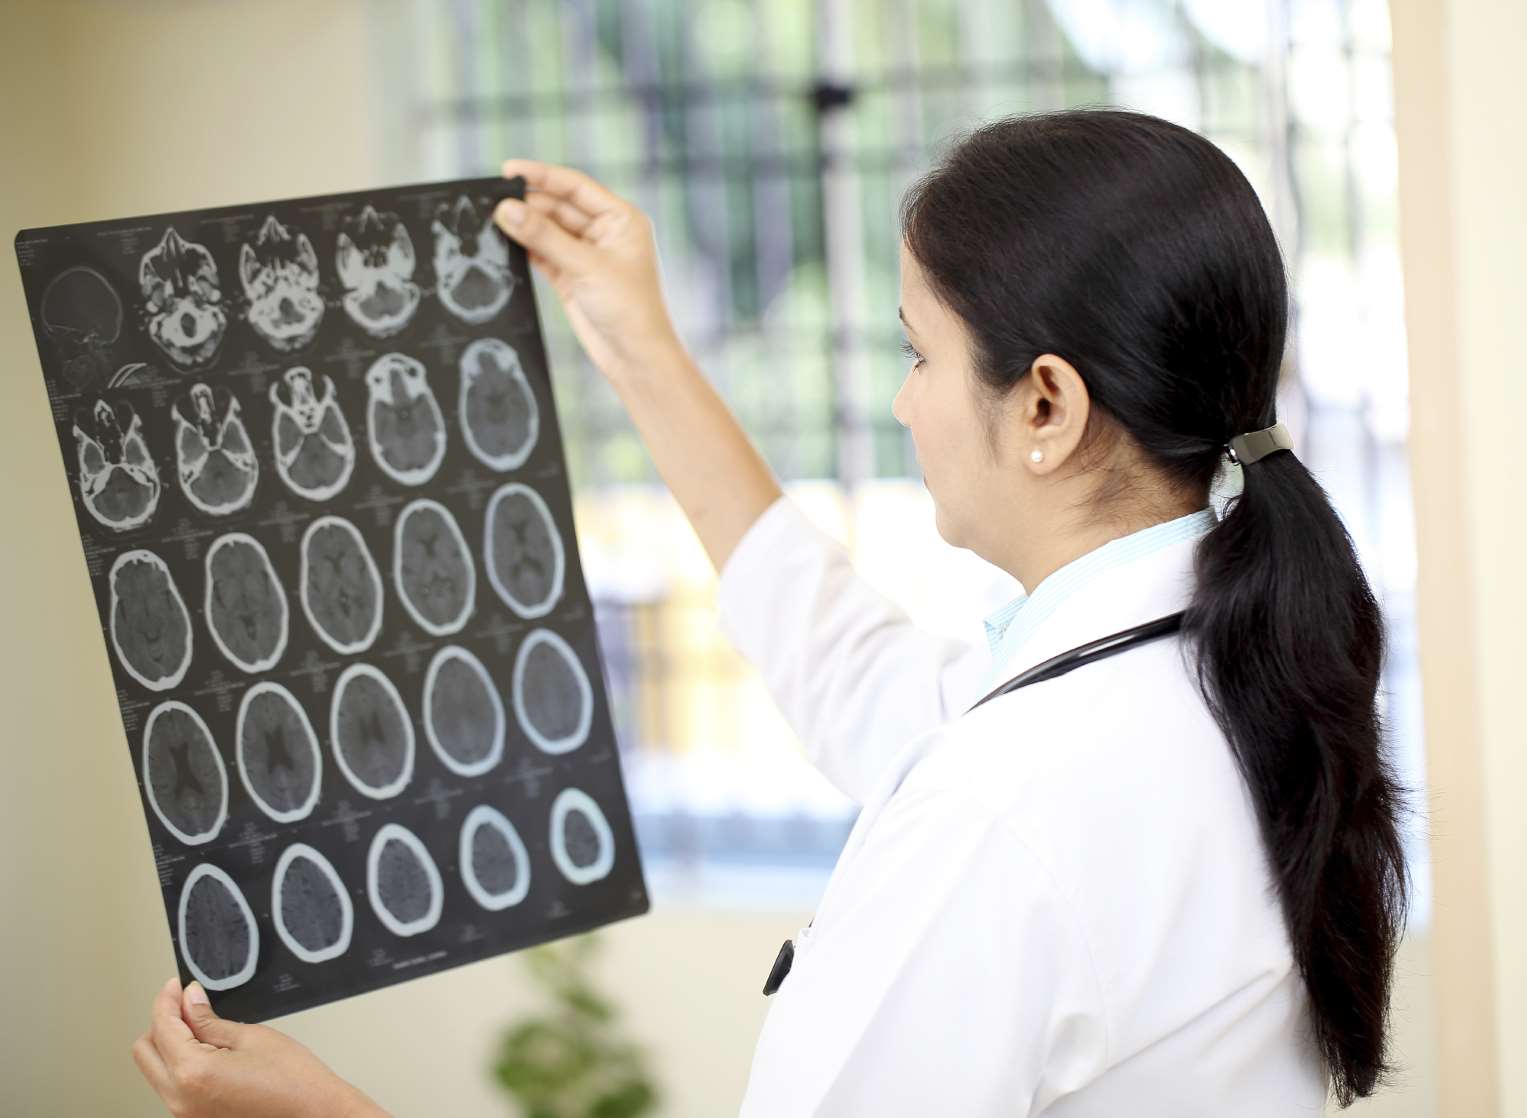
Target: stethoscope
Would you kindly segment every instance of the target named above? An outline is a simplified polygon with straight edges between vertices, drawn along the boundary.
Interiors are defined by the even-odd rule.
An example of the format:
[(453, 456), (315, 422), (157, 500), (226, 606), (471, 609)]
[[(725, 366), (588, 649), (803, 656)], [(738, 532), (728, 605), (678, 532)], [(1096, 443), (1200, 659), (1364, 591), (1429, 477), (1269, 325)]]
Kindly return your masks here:
[[(997, 687), (978, 700), (964, 713), (968, 714), (986, 702), (1026, 686), (1056, 678), (1086, 665), (1121, 653), (1135, 647), (1179, 631), (1185, 614), (1178, 612), (1109, 635), (1065, 651), (1025, 670)], [(786, 939), (778, 953), (763, 990), (766, 996), (771, 995), (778, 989), (790, 971), (794, 956), (793, 940)]]

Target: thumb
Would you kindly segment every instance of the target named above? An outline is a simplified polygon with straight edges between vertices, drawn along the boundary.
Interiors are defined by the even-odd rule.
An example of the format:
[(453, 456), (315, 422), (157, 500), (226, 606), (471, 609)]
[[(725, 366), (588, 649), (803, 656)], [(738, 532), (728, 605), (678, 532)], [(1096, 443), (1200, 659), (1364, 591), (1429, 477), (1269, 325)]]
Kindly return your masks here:
[(218, 1017), (211, 1007), (207, 993), (200, 983), (193, 981), (182, 993), (182, 1017), (200, 1042), (226, 1049), (236, 1047), (239, 1034), (243, 1028), (241, 1024)]
[(576, 271), (586, 258), (587, 248), (580, 238), (571, 233), (552, 217), (527, 205), (522, 200), (509, 198), (500, 202), (494, 212), (495, 223), (508, 236), (523, 246), (527, 251), (540, 256), (559, 270), (570, 269)]

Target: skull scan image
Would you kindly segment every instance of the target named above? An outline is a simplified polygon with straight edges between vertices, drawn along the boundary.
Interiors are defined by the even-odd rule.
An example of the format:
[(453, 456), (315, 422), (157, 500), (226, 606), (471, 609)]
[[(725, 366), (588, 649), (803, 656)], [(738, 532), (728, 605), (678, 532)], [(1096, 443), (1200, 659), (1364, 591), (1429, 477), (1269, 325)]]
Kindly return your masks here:
[(430, 930), (439, 921), (443, 903), (442, 879), (436, 864), (423, 843), (415, 834), (399, 824), (388, 822), (380, 827), (369, 848), (367, 862), (367, 892), (375, 914), (388, 929), (398, 936), (411, 936)]
[(378, 466), (397, 482), (407, 485), (422, 485), (435, 474), (445, 454), (446, 438), (443, 416), (426, 378), (426, 370), (419, 361), (400, 353), (387, 353), (378, 358), (364, 374), (368, 391), (367, 424), (368, 439), (372, 455)]
[(139, 684), (155, 692), (179, 686), (192, 659), (192, 639), (189, 612), (165, 562), (149, 550), (137, 549), (119, 555), (107, 576), (110, 592), (110, 639), (120, 664)]
[(415, 251), (407, 229), (394, 213), (381, 213), (368, 205), (357, 216), (346, 219), (336, 241), (336, 269), (345, 293), (342, 302), (348, 316), (370, 336), (380, 339), (395, 335), (411, 320), (420, 302), (421, 291), (412, 279), (416, 263)]
[(151, 518), (157, 506), (161, 487), (157, 471), (142, 434), (140, 417), (128, 402), (112, 404), (102, 398), (90, 408), (76, 411), (73, 425), (79, 474), (78, 483), (84, 506), (96, 521), (117, 532), (141, 526)]
[(223, 338), (227, 325), (215, 260), (204, 246), (184, 239), (171, 225), (156, 246), (143, 256), (139, 270), (139, 281), (149, 336), (175, 365), (186, 370), (203, 367), (211, 361)]
[(504, 602), (522, 618), (537, 619), (550, 612), (562, 595), (565, 572), (564, 545), (542, 495), (522, 483), (510, 482), (497, 489), (488, 502), (485, 531), (485, 556), (488, 579)]
[(289, 823), (304, 819), (311, 813), (320, 796), (322, 765), (317, 736), (303, 707), (284, 686), (264, 679), (250, 687), (239, 704), (236, 725), (236, 764), (242, 783), (256, 805), (275, 822)]
[(285, 371), (282, 383), (272, 384), (268, 394), (274, 407), (272, 425), (273, 452), (278, 475), (296, 494), (315, 501), (327, 500), (346, 486), (354, 466), (356, 453), (350, 428), (336, 400), (333, 381), (326, 375), (321, 378), (321, 393), (315, 394), (312, 372), (305, 366), (296, 366)]
[(441, 206), (432, 225), (434, 244), (433, 260), (439, 300), (451, 313), (470, 325), (480, 325), (488, 321), (506, 305), (512, 293), (515, 281), (510, 269), (507, 239), (494, 227), (490, 210), (485, 203), (481, 212), (462, 194), (453, 207)]
[(427, 739), (439, 760), (458, 776), (477, 776), (488, 771), (498, 763), (503, 753), (506, 727), (505, 710), (497, 689), (480, 660), (469, 649), (449, 644), (438, 651), (429, 663), (424, 686), (422, 715)]
[(413, 724), (394, 684), (381, 671), (365, 663), (355, 663), (346, 668), (337, 679), (331, 701), (330, 738), (335, 759), (346, 778), (361, 794), (374, 800), (398, 795), (409, 782), (413, 772), (415, 747)]
[(303, 962), (316, 963), (337, 957), (348, 949), (353, 929), (353, 908), (348, 892), (331, 862), (317, 850), (305, 843), (294, 843), (285, 850), (277, 862), (272, 881), (271, 914), (278, 935), (284, 945)]
[(526, 637), (516, 655), (513, 671), (511, 696), (514, 710), (523, 731), (538, 748), (549, 755), (567, 753), (581, 746), (587, 738), (592, 724), (593, 694), (589, 677), (577, 655), (565, 639), (551, 629), (537, 628)]
[(460, 428), (470, 452), (485, 465), (499, 473), (521, 467), (536, 443), (539, 430), (538, 405), (515, 350), (497, 337), (479, 338), (465, 348), (459, 361), (460, 374), (458, 404)]
[(463, 883), (474, 900), (487, 911), (499, 911), (520, 903), (528, 893), (530, 885), (530, 862), (525, 844), (511, 821), (495, 808), (486, 804), (479, 804), (469, 811), (462, 825), (459, 838), (458, 865)]
[(285, 594), (263, 544), (248, 534), (233, 531), (218, 538), (206, 552), (204, 617), (215, 644), (232, 663), (249, 674), (273, 668), (285, 650), (288, 636), (289, 612)]
[(227, 816), (228, 784), (226, 769), (206, 724), (196, 711), (182, 702), (171, 700), (159, 704), (150, 714), (143, 733), (141, 780), (149, 803), (160, 821), (182, 844), (199, 845), (215, 839)]
[(430, 635), (441, 636), (457, 633), (469, 619), (475, 606), (475, 567), (465, 539), (454, 517), (445, 506), (429, 498), (419, 498), (407, 504), (395, 523), (393, 576), (396, 591), (409, 616)]
[(369, 649), (381, 627), (383, 588), (379, 569), (359, 531), (347, 520), (337, 516), (326, 516), (316, 519), (304, 532), (301, 547), (300, 595), (303, 608), (315, 632), (332, 650), (345, 655)]
[(210, 863), (201, 863), (191, 871), (181, 889), (177, 925), (179, 950), (191, 974), (208, 990), (223, 990), (239, 986), (253, 976), (259, 957), (259, 932), (250, 906), (235, 882), (225, 871)]
[(615, 850), (612, 831), (604, 814), (595, 801), (583, 791), (575, 788), (566, 788), (554, 799), (550, 822), (550, 842), (553, 861), (566, 879), (573, 884), (586, 885), (604, 878), (613, 867)]
[(123, 301), (109, 280), (97, 270), (83, 265), (76, 265), (65, 270), (51, 280), (41, 298), (39, 310), (42, 328), (60, 352), (63, 376), (77, 389), (86, 389), (97, 383), (111, 371), (110, 349), (119, 339), (124, 319)]
[(259, 475), (258, 461), (241, 415), (240, 402), (225, 389), (197, 383), (171, 405), (171, 413), (176, 429), (177, 475), (182, 492), (195, 508), (212, 515), (227, 515), (249, 506)]
[(247, 319), (254, 331), (277, 351), (289, 352), (307, 345), (314, 338), (324, 315), (324, 302), (317, 292), (319, 276), (317, 255), (307, 235), (299, 232), (295, 238), (272, 214), (266, 218), (253, 244), (246, 242), (241, 246), (239, 272), (248, 304)]

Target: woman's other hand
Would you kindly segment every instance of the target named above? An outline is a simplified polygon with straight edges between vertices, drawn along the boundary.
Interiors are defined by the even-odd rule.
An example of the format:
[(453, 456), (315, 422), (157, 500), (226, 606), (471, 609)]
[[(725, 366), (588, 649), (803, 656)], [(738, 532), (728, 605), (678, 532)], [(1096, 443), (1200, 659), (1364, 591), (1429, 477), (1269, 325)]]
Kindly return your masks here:
[(505, 177), (524, 176), (527, 188), (525, 201), (506, 199), (494, 211), (495, 222), (508, 236), (524, 246), (533, 264), (546, 276), (560, 299), (578, 339), (594, 364), (613, 381), (669, 362), (681, 347), (663, 296), (652, 224), (646, 213), (579, 170), (531, 160), (510, 159), (501, 166)]
[(139, 1069), (176, 1118), (385, 1118), (385, 1112), (354, 1087), (338, 1077), (302, 1045), (272, 1028), (223, 1020), (214, 1013), (201, 986), (194, 982), (183, 990), (178, 979), (171, 979), (159, 992), (152, 1006), (150, 1027), (133, 1045), (132, 1052)]

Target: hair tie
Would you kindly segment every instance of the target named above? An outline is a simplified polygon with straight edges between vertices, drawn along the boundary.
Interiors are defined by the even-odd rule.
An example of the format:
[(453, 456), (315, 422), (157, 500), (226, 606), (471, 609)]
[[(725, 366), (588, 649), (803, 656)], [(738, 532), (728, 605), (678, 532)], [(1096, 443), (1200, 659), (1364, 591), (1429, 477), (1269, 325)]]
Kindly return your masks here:
[(1225, 453), (1230, 462), (1245, 465), (1281, 450), (1293, 450), (1293, 444), (1289, 433), (1282, 423), (1278, 422), (1270, 427), (1232, 437), (1225, 446)]

